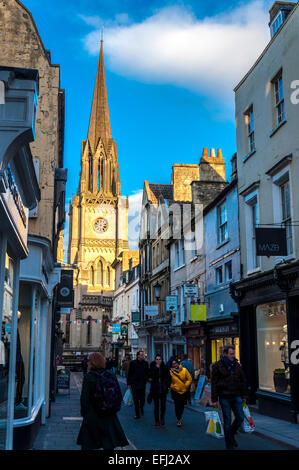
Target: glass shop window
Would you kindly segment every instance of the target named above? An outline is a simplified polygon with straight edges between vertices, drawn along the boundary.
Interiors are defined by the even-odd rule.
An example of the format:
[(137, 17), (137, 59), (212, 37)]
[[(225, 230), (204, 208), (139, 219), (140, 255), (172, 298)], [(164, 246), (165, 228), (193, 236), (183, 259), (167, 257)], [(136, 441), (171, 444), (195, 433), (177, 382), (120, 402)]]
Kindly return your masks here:
[(6, 423), (8, 400), (9, 363), (11, 343), (12, 321), (13, 282), (14, 268), (14, 261), (6, 254), (5, 263), (4, 293), (3, 310), (0, 349), (0, 450), (5, 449), (6, 439)]
[(288, 332), (286, 314), (286, 303), (283, 299), (282, 301), (259, 305), (256, 310), (257, 333), (258, 355), (259, 388), (267, 391), (286, 394), (290, 395), (290, 371), (289, 362), (288, 339)]

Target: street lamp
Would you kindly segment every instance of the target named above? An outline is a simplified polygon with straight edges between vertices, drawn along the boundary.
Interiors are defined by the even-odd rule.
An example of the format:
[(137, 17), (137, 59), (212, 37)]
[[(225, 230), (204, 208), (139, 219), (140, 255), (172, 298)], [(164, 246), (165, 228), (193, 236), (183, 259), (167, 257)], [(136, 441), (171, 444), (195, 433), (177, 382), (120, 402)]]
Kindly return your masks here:
[(161, 294), (161, 286), (158, 281), (153, 287), (154, 287), (154, 291), (156, 299), (156, 300), (160, 300)]

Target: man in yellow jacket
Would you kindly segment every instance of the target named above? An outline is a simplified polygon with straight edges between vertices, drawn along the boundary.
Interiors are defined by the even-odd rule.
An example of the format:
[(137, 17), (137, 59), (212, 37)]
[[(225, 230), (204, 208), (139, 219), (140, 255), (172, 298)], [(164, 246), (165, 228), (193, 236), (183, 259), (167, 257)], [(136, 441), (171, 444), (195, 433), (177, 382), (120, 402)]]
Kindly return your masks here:
[(175, 407), (175, 411), (177, 419), (177, 426), (181, 427), (182, 423), (182, 417), (185, 405), (187, 401), (188, 392), (192, 382), (192, 378), (190, 374), (187, 369), (178, 364), (177, 360), (173, 360), (171, 366), (170, 373), (171, 379), (171, 383), (170, 387), (171, 391), (171, 395), (174, 401)]

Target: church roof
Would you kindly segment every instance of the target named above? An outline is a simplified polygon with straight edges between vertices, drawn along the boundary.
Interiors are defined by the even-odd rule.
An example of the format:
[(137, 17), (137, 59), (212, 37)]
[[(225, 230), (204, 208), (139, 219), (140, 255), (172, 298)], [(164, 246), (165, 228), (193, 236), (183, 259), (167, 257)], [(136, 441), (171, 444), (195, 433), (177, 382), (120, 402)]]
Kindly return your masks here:
[(100, 138), (102, 138), (107, 152), (111, 137), (112, 139), (109, 111), (107, 93), (104, 64), (103, 45), (103, 41), (101, 41), (101, 45), (96, 78), (94, 91), (91, 111), (88, 134), (88, 139), (93, 150), (95, 150), (98, 144)]

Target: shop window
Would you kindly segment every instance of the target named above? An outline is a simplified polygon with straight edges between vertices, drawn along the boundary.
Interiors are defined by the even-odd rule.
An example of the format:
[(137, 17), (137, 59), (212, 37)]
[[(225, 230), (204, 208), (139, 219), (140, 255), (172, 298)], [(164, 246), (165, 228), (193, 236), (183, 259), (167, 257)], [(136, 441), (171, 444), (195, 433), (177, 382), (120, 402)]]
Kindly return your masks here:
[[(6, 254), (5, 263), (4, 294), (3, 311), (1, 334), (0, 351), (0, 421), (1, 419), (4, 427), (7, 415), (9, 370), (9, 363), (11, 342), (12, 320), (13, 283), (14, 267), (14, 261)], [(6, 444), (5, 439), (5, 429), (3, 426), (0, 433), (0, 449), (4, 449)]]
[(257, 335), (258, 353), (258, 362), (259, 388), (267, 391), (288, 394), (290, 394), (290, 374), (288, 344), (288, 333), (286, 313), (286, 301), (282, 301), (259, 305), (256, 310)]

